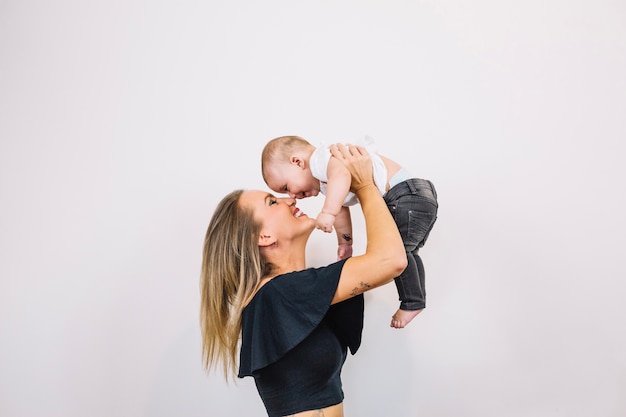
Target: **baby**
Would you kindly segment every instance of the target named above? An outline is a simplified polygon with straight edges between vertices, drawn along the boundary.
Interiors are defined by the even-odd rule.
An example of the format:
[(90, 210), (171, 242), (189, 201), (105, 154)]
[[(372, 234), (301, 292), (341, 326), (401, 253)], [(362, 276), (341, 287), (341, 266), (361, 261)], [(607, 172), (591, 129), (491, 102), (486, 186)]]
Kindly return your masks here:
[[(321, 192), (325, 197), (323, 206), (316, 218), (316, 228), (330, 233), (334, 228), (338, 238), (338, 258), (342, 259), (352, 255), (352, 225), (349, 206), (357, 204), (359, 199), (350, 191), (351, 175), (341, 162), (332, 157), (328, 146), (316, 147), (306, 140), (298, 136), (282, 136), (268, 141), (262, 152), (262, 174), (265, 182), (273, 192), (288, 194), (292, 198), (304, 198), (316, 196)], [(430, 181), (413, 177), (398, 163), (378, 153), (371, 138), (366, 137), (364, 141), (353, 144), (366, 147), (372, 159), (375, 184), (383, 197), (397, 225), (405, 245), (409, 265), (395, 281), (401, 305), (392, 318), (390, 327), (403, 328), (425, 308), (425, 277), (423, 264), (418, 252), (425, 243), (437, 217), (438, 203), (435, 188)]]

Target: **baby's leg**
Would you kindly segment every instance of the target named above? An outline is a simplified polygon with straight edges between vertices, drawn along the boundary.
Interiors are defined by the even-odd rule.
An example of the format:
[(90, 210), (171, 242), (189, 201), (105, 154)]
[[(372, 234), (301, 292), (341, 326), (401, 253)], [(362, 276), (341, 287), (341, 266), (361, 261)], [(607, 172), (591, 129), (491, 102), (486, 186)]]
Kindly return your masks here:
[(408, 266), (395, 281), (401, 303), (400, 308), (394, 315), (391, 322), (391, 326), (397, 328), (404, 328), (425, 306), (424, 268), (418, 253), (419, 248), (423, 247), (437, 218), (438, 203), (434, 187), (430, 181), (417, 178), (413, 178), (395, 185), (384, 197), (388, 207), (393, 216), (403, 241), (408, 259)]
[(416, 249), (413, 253), (407, 252), (408, 265), (401, 275), (394, 279), (400, 300), (400, 307), (392, 317), (390, 326), (396, 328), (403, 328), (411, 322), (425, 307), (425, 299), (426, 295), (425, 288), (425, 277), (423, 263)]

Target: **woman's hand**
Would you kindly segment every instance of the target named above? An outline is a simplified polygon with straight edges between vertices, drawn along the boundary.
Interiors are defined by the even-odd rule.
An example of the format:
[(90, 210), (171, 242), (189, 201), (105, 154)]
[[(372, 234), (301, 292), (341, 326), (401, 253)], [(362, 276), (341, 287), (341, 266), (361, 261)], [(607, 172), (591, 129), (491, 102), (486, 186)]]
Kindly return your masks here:
[(353, 192), (367, 185), (374, 184), (373, 177), (373, 171), (371, 158), (367, 150), (363, 147), (352, 145), (334, 144), (330, 146), (330, 151), (333, 157), (340, 161), (349, 171), (351, 175), (351, 189)]

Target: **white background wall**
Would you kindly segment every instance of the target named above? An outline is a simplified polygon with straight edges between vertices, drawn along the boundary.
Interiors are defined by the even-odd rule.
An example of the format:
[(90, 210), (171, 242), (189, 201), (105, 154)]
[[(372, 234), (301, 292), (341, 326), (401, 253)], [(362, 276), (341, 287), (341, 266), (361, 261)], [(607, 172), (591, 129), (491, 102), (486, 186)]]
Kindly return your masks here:
[[(265, 188), (261, 180), (259, 154), (265, 141), (281, 134), (300, 134), (313, 142), (349, 140), (365, 134), (374, 136), (383, 152), (437, 185), (440, 202), (439, 220), (422, 255), (427, 268), (428, 308), (403, 331), (390, 329), (387, 322), (397, 306), (393, 285), (368, 294), (363, 347), (344, 367), (346, 416), (509, 417), (620, 417), (626, 415), (625, 226), (626, 4), (616, 0), (578, 1), (400, 0), (380, 1), (77, 1), (0, 0), (0, 416), (9, 417), (265, 416), (251, 379), (227, 385), (220, 374), (207, 376), (201, 367), (198, 321), (198, 288), (202, 241), (212, 210), (223, 195), (235, 188)], [(334, 236), (314, 232), (308, 252), (311, 266), (334, 260)], [(364, 248), (362, 218), (355, 214), (356, 254)], [(321, 203), (316, 199), (300, 202), (311, 215)]]

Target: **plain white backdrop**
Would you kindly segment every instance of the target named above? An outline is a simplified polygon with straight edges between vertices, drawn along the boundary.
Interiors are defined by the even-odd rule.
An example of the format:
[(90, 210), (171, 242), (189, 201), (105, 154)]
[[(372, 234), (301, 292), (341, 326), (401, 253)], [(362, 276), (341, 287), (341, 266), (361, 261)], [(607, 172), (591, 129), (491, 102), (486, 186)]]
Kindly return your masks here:
[[(334, 1), (82, 1), (2, 0), (0, 6), (0, 416), (4, 417), (69, 417), (264, 416), (263, 408), (250, 379), (226, 383), (221, 375), (202, 372), (198, 320), (201, 250), (206, 227), (217, 201), (234, 188), (266, 188), (261, 180), (259, 155), (265, 141), (282, 134), (300, 134), (312, 142), (349, 141), (366, 134), (375, 138), (382, 152), (436, 185), (440, 202), (439, 219), (422, 254), (427, 272), (428, 308), (401, 332), (387, 327), (397, 303), (393, 285), (366, 294), (366, 321), (361, 351), (348, 358), (344, 371), (346, 417), (413, 416), (418, 417), (621, 417), (626, 415), (625, 197), (626, 81), (626, 5), (619, 0), (463, 1), (446, 0)], [(315, 231), (310, 241), (308, 263), (317, 266), (335, 260), (335, 236)], [(355, 254), (364, 250), (364, 227), (357, 208), (355, 216)], [(321, 200), (299, 202), (313, 216)]]

